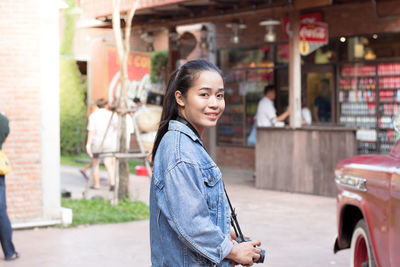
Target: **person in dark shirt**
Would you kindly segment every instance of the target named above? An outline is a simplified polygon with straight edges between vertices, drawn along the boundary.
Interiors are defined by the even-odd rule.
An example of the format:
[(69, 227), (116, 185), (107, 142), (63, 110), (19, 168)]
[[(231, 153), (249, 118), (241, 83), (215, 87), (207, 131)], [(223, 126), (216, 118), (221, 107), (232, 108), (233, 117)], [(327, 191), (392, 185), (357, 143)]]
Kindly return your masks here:
[[(14, 245), (12, 241), (12, 230), (10, 221), (7, 213), (6, 198), (5, 175), (0, 175), (0, 241), (4, 255), (6, 261), (16, 260), (19, 256), (15, 250)], [(2, 146), (6, 139), (10, 131), (9, 127), (9, 123), (8, 118), (0, 113), (0, 151), (2, 148)]]
[(7, 137), (9, 133), (9, 123), (7, 117), (6, 117), (0, 113), (0, 150), (2, 149), (2, 145)]
[(313, 106), (313, 115), (316, 121), (316, 122), (329, 123), (331, 120), (331, 110), (330, 93), (330, 89), (329, 80), (323, 79), (320, 84), (320, 95), (317, 96), (314, 101)]
[(331, 118), (331, 105), (329, 101), (329, 100), (322, 96), (319, 96), (315, 98), (314, 105), (314, 114), (317, 122), (324, 122), (322, 123), (330, 122)]

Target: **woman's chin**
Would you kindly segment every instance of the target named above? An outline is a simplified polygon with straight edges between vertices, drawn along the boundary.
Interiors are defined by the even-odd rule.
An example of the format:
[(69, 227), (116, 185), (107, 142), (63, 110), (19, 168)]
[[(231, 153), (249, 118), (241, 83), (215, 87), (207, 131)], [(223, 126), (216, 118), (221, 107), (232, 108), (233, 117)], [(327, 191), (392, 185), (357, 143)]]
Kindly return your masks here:
[(204, 123), (204, 127), (209, 128), (215, 127), (217, 125), (217, 121), (219, 120), (215, 119), (217, 120), (208, 120)]

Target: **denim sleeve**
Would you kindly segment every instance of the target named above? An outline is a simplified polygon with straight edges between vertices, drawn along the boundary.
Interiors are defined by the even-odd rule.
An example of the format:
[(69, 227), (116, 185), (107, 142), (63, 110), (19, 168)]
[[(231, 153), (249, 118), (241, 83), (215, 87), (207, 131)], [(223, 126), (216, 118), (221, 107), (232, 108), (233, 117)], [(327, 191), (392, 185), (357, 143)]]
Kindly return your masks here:
[(220, 263), (230, 252), (233, 246), (229, 236), (224, 236), (223, 232), (211, 221), (206, 200), (204, 197), (202, 183), (204, 183), (200, 169), (195, 165), (188, 163), (180, 162), (166, 173), (164, 177), (165, 185), (162, 192), (166, 205), (159, 205), (162, 211), (168, 220), (170, 225), (178, 235), (180, 239), (190, 248), (216, 264)]

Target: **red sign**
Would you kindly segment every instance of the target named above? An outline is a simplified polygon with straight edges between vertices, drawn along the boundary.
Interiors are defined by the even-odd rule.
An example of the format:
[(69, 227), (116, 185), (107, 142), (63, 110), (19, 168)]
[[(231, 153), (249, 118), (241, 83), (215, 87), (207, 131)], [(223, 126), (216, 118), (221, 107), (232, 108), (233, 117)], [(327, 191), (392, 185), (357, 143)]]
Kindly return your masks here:
[[(315, 13), (311, 13), (300, 15), (300, 23), (307, 23), (322, 22), (323, 20), (323, 14), (320, 12), (313, 12)], [(282, 20), (282, 22), (284, 29), (284, 34), (287, 39), (291, 36), (290, 25), (288, 17), (284, 17)]]
[[(137, 81), (141, 80), (144, 75), (150, 73), (150, 54), (141, 52), (131, 52), (129, 56), (128, 63), (128, 76), (130, 81)], [(115, 74), (120, 71), (120, 66), (118, 57), (117, 52), (115, 48), (108, 48), (107, 51), (108, 79), (108, 83), (110, 83)]]
[[(130, 83), (128, 86), (128, 96), (130, 95), (139, 96), (144, 89), (148, 82), (148, 75), (146, 79), (146, 74), (150, 73), (150, 54), (141, 52), (131, 52), (128, 59), (128, 76)], [(117, 98), (119, 94), (120, 86), (120, 66), (118, 57), (117, 52), (115, 48), (107, 48), (107, 67), (108, 77), (107, 81), (108, 87), (108, 97), (109, 101)]]
[(299, 35), (300, 41), (305, 41), (309, 42), (327, 44), (328, 42), (328, 26), (326, 23), (320, 22), (315, 22), (313, 23), (301, 23), (300, 26), (299, 31)]

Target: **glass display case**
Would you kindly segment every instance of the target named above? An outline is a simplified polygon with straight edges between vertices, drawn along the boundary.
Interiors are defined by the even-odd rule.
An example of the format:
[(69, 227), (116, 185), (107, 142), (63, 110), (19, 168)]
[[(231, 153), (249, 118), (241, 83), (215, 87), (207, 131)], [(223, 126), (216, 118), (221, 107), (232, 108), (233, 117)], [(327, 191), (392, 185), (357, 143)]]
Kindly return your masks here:
[(218, 51), (218, 65), (223, 70), (225, 86), (225, 99), (226, 107), (224, 113), (218, 123), (218, 134), (217, 143), (226, 145), (247, 146), (247, 138), (254, 124), (254, 119), (257, 109), (257, 105), (263, 94), (264, 87), (268, 84), (274, 84), (274, 60), (275, 46), (264, 46), (246, 49), (222, 49)]
[(339, 88), (339, 123), (351, 127), (357, 127), (358, 153), (389, 153), (395, 141), (394, 137), (393, 118), (400, 110), (400, 63), (394, 62), (379, 62), (371, 63), (348, 63), (340, 65)]
[(246, 69), (225, 71), (225, 99), (226, 105), (225, 110), (218, 124), (218, 144), (227, 144), (243, 146), (247, 145), (247, 136), (249, 135), (254, 123), (254, 119), (257, 109), (257, 105), (262, 96), (265, 85), (273, 83), (273, 69), (264, 69)]

